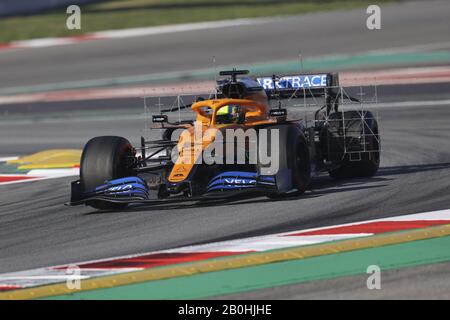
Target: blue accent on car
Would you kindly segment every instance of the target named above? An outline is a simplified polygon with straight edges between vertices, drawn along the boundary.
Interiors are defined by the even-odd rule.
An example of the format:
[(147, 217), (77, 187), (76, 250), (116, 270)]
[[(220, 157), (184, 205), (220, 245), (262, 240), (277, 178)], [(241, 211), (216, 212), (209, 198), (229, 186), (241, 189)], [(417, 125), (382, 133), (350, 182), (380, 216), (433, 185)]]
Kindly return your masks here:
[(268, 186), (275, 186), (276, 184), (275, 177), (271, 176), (262, 176), (255, 172), (228, 171), (230, 172), (224, 172), (211, 179), (207, 187), (207, 192), (221, 190), (240, 189), (253, 188), (259, 185)]
[[(308, 75), (299, 75), (285, 76), (280, 78), (277, 82), (277, 89), (288, 89), (311, 88), (322, 88), (327, 86), (328, 74), (310, 74)], [(258, 83), (266, 90), (270, 90), (274, 89), (273, 81), (271, 77), (262, 77), (257, 79)]]
[(254, 188), (254, 186), (252, 185), (240, 185), (242, 186), (234, 185), (219, 185), (221, 186), (216, 186), (208, 189), (208, 192), (220, 190), (234, 190), (248, 188)]
[(148, 188), (145, 181), (138, 177), (132, 177), (127, 177), (108, 181), (104, 184), (100, 186), (96, 187), (94, 191), (87, 193), (96, 196), (116, 198), (130, 197), (137, 198), (148, 199)]

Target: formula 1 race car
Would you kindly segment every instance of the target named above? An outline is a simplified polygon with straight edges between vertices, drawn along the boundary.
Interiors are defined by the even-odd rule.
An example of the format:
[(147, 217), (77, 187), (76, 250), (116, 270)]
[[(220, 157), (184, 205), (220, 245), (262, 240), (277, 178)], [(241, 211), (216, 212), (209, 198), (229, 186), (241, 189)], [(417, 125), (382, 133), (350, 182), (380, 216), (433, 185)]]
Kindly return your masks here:
[[(306, 190), (313, 175), (327, 171), (332, 178), (371, 177), (377, 172), (380, 161), (380, 141), (377, 119), (369, 110), (340, 110), (347, 108), (346, 100), (360, 106), (360, 101), (350, 96), (339, 86), (338, 74), (307, 74), (254, 78), (246, 76), (249, 71), (233, 69), (219, 73), (226, 78), (217, 81), (216, 93), (206, 98), (198, 98), (191, 104), (180, 107), (192, 110), (196, 116), (195, 121), (182, 119), (170, 122), (167, 114), (173, 110), (165, 110), (152, 116), (153, 127), (163, 131), (161, 140), (147, 140), (141, 137), (141, 145), (133, 147), (127, 139), (115, 136), (102, 136), (91, 139), (84, 147), (80, 165), (80, 179), (71, 183), (71, 205), (85, 204), (98, 209), (121, 209), (131, 203), (147, 203), (174, 200), (208, 200), (244, 194), (261, 194), (274, 198), (300, 195)], [(288, 119), (288, 109), (282, 102), (315, 100), (321, 98), (323, 101), (308, 119)], [(298, 111), (303, 108), (291, 107)]]

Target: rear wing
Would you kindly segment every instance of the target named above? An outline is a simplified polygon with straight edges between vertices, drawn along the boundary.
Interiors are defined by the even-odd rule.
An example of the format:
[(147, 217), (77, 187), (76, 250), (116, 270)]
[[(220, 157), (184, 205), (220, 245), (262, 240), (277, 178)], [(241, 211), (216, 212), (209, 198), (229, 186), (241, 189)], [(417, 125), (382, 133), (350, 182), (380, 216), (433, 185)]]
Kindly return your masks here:
[(300, 74), (280, 76), (258, 77), (256, 79), (260, 85), (264, 90), (269, 98), (301, 98), (305, 97), (330, 95), (331, 96), (336, 95), (339, 87), (339, 78), (338, 73), (314, 73), (309, 74)]

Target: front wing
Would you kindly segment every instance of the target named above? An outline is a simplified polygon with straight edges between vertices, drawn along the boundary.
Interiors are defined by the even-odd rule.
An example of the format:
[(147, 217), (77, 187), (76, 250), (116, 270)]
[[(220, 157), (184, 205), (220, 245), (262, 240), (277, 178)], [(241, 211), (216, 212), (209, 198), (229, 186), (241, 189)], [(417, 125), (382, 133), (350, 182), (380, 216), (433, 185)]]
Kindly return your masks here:
[(149, 195), (150, 192), (146, 182), (142, 178), (135, 176), (122, 178), (108, 181), (92, 190), (84, 190), (80, 180), (75, 181), (71, 183), (71, 198), (68, 204), (72, 206), (77, 205), (86, 204), (90, 201), (99, 200), (114, 203), (159, 203), (183, 201), (187, 200), (191, 201), (228, 198), (244, 194), (253, 193), (273, 194), (279, 192), (280, 188), (277, 185), (277, 176), (265, 176), (259, 175), (255, 172), (229, 171), (231, 172), (224, 172), (211, 179), (207, 186), (207, 192), (198, 197), (175, 196), (164, 199), (152, 199)]

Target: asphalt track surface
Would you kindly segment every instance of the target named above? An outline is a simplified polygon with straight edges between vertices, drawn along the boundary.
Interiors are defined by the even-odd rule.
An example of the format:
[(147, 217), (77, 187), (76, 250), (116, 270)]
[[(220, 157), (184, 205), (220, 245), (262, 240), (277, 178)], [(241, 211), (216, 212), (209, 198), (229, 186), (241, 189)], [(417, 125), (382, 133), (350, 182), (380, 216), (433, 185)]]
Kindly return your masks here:
[[(450, 208), (450, 198), (448, 192), (450, 177), (450, 105), (439, 106), (388, 108), (378, 109), (382, 142), (382, 160), (380, 172), (374, 178), (343, 181), (335, 181), (326, 176), (317, 178), (309, 190), (301, 197), (283, 201), (272, 201), (265, 198), (242, 200), (237, 203), (229, 201), (216, 203), (210, 206), (191, 204), (131, 208), (123, 212), (101, 213), (87, 207), (63, 207), (69, 196), (69, 182), (74, 178), (66, 178), (0, 186), (1, 207), (0, 214), (0, 272), (15, 271), (31, 268), (176, 247), (185, 245), (280, 232), (441, 209)], [(47, 134), (57, 137), (70, 136), (69, 126), (73, 131), (89, 130), (87, 135), (112, 133), (118, 127), (130, 132), (136, 128), (136, 120), (123, 121), (118, 120), (76, 122), (70, 126), (67, 122), (49, 127)]]
[[(0, 186), (0, 273), (176, 247), (186, 245), (281, 232), (419, 212), (450, 208), (449, 186), (450, 182), (450, 104), (440, 106), (385, 108), (378, 109), (382, 142), (382, 163), (378, 174), (373, 178), (342, 181), (335, 181), (326, 176), (315, 179), (309, 191), (299, 198), (276, 201), (260, 198), (215, 203), (210, 206), (191, 204), (131, 208), (123, 212), (99, 212), (83, 206), (70, 208), (62, 206), (69, 198), (69, 182), (74, 178), (66, 178)], [(123, 106), (124, 111), (113, 114), (104, 107), (88, 111), (67, 107), (55, 115), (50, 111), (44, 116), (37, 111), (35, 105), (27, 105), (28, 111), (15, 118), (3, 118), (0, 122), (0, 147), (3, 155), (22, 154), (49, 147), (81, 147), (92, 136), (111, 134), (127, 136), (133, 142), (137, 142), (143, 123), (142, 118), (125, 113), (127, 108), (141, 108), (140, 100), (133, 100)], [(12, 68), (8, 62), (9, 53), (0, 53), (0, 64), (9, 68), (10, 83), (23, 85), (36, 82), (39, 68), (45, 71), (40, 79), (51, 82), (69, 78), (49, 69), (47, 64), (59, 62), (53, 54), (73, 53), (73, 59), (79, 55), (98, 59), (105, 76), (110, 72), (138, 72), (132, 67), (147, 56), (145, 42), (130, 38), (125, 46), (116, 46), (119, 53), (112, 50), (113, 42), (83, 44), (72, 48), (67, 47), (39, 49), (33, 54), (23, 51), (17, 54), (43, 64), (28, 69), (18, 63)], [(358, 41), (357, 33), (352, 40), (338, 33), (335, 28), (345, 28), (352, 32), (351, 23), (334, 28), (334, 34), (328, 26), (328, 40), (338, 37), (343, 43), (339, 46), (340, 50), (359, 50), (374, 48), (384, 43), (385, 47), (404, 44), (417, 44), (417, 39), (431, 42), (442, 41), (445, 34), (435, 35), (444, 22), (439, 22), (439, 16), (430, 16), (423, 23), (423, 36), (419, 37), (412, 31), (399, 26), (398, 33), (377, 36), (378, 44), (366, 39)], [(313, 37), (307, 37), (316, 53), (328, 53), (327, 39), (318, 40)], [(115, 64), (108, 57), (126, 57), (132, 64), (127, 68), (123, 65), (108, 71), (107, 63)], [(88, 77), (98, 75), (92, 66), (72, 74), (73, 79), (84, 74)], [(402, 93), (412, 100), (425, 100), (425, 94), (411, 90)], [(237, 43), (247, 50), (240, 33), (227, 36), (227, 41)], [(175, 45), (178, 34), (154, 39)], [(231, 60), (249, 58), (230, 49)], [(171, 64), (162, 53), (158, 65)], [(286, 19), (284, 31), (298, 21)], [(191, 56), (195, 50), (201, 53), (201, 49), (189, 43)], [(278, 37), (279, 45), (287, 45), (292, 42)], [(195, 65), (194, 60), (185, 59), (184, 67)], [(134, 56), (125, 54), (134, 42)], [(252, 46), (258, 46), (262, 39), (255, 36)], [(439, 92), (443, 95), (448, 94), (448, 88), (443, 85)], [(260, 27), (250, 28), (254, 35), (262, 31)], [(410, 21), (401, 15), (397, 17), (404, 23)], [(197, 64), (201, 65), (205, 58), (199, 56)], [(105, 52), (106, 57), (98, 58), (99, 52)], [(294, 290), (291, 297), (302, 295)], [(444, 273), (439, 279), (449, 281)], [(260, 58), (268, 52), (257, 52)], [(405, 3), (405, 7), (418, 5)], [(1, 79), (9, 75), (2, 72)], [(276, 53), (286, 54), (286, 49)], [(327, 26), (320, 26), (323, 33)], [(112, 104), (118, 101), (103, 101)], [(423, 11), (426, 19), (426, 5)]]

